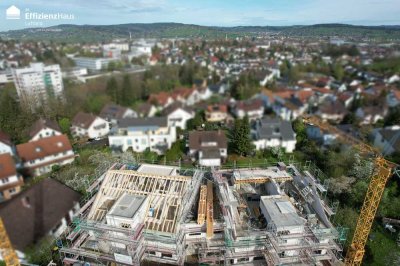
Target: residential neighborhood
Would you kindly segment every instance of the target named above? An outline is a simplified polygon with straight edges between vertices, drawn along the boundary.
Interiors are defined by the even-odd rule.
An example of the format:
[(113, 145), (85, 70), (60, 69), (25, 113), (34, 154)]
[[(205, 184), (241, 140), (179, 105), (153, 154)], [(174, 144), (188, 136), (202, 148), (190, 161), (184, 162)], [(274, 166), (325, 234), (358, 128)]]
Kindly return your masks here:
[[(205, 4), (200, 2), (198, 11), (208, 26), (182, 23), (139, 23), (106, 24), (108, 11), (120, 10), (120, 17), (149, 16), (161, 12), (194, 14), (186, 3), (174, 4), (128, 3), (96, 3), (62, 3), (87, 13), (87, 6), (105, 12), (87, 17), (104, 17), (104, 23), (88, 24), (84, 21), (53, 24), (18, 29), (14, 26), (0, 33), (0, 240), (0, 265), (351, 265), (400, 265), (400, 44), (399, 26), (374, 21), (371, 25), (352, 18), (336, 3), (327, 4), (323, 13), (304, 13), (310, 20), (293, 20), (272, 16), (267, 20), (257, 14), (275, 6), (254, 9), (254, 3), (209, 3), (208, 14), (204, 15)], [(26, 14), (35, 14), (17, 5), (6, 9), (7, 24)], [(308, 24), (318, 18), (331, 12), (338, 24)], [(289, 25), (257, 25), (271, 20), (272, 24), (288, 20)], [(356, 4), (359, 14), (371, 3)], [(236, 5), (244, 9), (231, 13), (229, 5)], [(358, 21), (361, 25), (346, 25), (341, 21)], [(217, 27), (212, 25), (223, 17), (226, 21)], [(292, 4), (300, 14), (305, 7)]]

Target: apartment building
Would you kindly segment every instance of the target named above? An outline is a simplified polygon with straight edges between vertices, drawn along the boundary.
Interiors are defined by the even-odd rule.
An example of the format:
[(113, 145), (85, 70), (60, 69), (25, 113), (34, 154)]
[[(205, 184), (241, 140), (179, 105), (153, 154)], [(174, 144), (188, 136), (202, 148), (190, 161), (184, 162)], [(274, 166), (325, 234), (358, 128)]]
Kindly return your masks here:
[(340, 262), (342, 245), (346, 238), (346, 231), (332, 225), (330, 218), (335, 212), (318, 194), (327, 189), (315, 179), (314, 174), (281, 162), (275, 165), (260, 167), (223, 169), (208, 171), (203, 168), (184, 169), (179, 167), (160, 165), (140, 164), (132, 169), (132, 165), (115, 164), (104, 173), (100, 183), (96, 182), (99, 192), (80, 210), (81, 216), (74, 222), (75, 229), (68, 234), (66, 244), (59, 250), (64, 265), (71, 265), (78, 262), (83, 264), (94, 262), (106, 265), (111, 263), (127, 265), (159, 264), (166, 265), (309, 265), (335, 265)]
[(9, 153), (0, 154), (0, 202), (4, 200), (8, 200), (9, 199), (16, 194), (19, 193), (24, 182), (22, 176), (19, 175), (16, 170), (15, 163), (13, 159)]
[(42, 63), (31, 63), (30, 67), (13, 69), (12, 73), (17, 92), (18, 95), (22, 104), (26, 104), (32, 108), (39, 106), (44, 103), (46, 103), (48, 99), (52, 97), (57, 98), (62, 97), (64, 88), (63, 85), (61, 70), (59, 65), (50, 65), (46, 66)]
[(154, 117), (150, 118), (130, 118), (120, 119), (115, 127), (111, 131), (109, 138), (109, 145), (114, 149), (118, 149), (122, 151), (125, 151), (130, 148), (135, 152), (144, 152), (147, 148), (159, 154), (163, 154), (166, 150), (170, 148), (177, 138), (176, 127), (168, 125), (168, 119), (165, 117)]
[(73, 162), (75, 157), (72, 147), (67, 136), (65, 135), (60, 135), (41, 139), (23, 144), (17, 145), (16, 149), (19, 156), (21, 160), (22, 165), (27, 175), (38, 176), (47, 173), (51, 171), (53, 166), (58, 165), (65, 165)]
[(117, 59), (111, 58), (99, 58), (81, 57), (72, 58), (76, 65), (76, 66), (81, 68), (85, 68), (90, 71), (99, 71), (103, 69), (107, 69), (109, 63), (116, 60)]

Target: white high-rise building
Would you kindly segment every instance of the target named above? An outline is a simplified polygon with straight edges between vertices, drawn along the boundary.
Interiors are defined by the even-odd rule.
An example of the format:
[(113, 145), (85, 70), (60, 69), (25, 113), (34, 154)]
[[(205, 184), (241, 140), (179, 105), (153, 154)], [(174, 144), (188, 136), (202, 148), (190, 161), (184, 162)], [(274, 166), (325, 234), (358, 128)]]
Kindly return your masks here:
[(46, 66), (42, 63), (31, 63), (30, 67), (15, 69), (12, 72), (14, 81), (18, 95), (22, 104), (28, 104), (32, 108), (36, 107), (48, 101), (49, 97), (62, 97), (63, 89), (62, 73), (59, 65), (58, 64)]

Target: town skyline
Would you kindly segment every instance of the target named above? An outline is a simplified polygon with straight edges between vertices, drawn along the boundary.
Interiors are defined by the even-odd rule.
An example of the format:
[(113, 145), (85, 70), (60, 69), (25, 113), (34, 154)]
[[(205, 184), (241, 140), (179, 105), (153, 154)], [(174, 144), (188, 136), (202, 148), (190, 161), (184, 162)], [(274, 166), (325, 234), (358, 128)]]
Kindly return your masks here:
[[(86, 25), (113, 25), (133, 23), (179, 23), (206, 26), (232, 27), (239, 26), (282, 26), (328, 24), (334, 23), (367, 26), (390, 25), (400, 25), (400, 20), (397, 15), (400, 9), (395, 0), (379, 1), (372, 0), (368, 1), (355, 0), (349, 1), (340, 0), (333, 3), (319, 0), (293, 1), (289, 0), (281, 2), (271, 1), (248, 1), (231, 3), (204, 1), (200, 2), (194, 1), (165, 0), (161, 1), (111, 1), (107, 0), (82, 2), (73, 0), (66, 3), (57, 0), (50, 3), (44, 0), (35, 1), (7, 1), (0, 3), (0, 31), (14, 30), (35, 27), (48, 27), (63, 24)], [(74, 19), (34, 20), (34, 22), (41, 21), (41, 25), (26, 23), (33, 21), (24, 19), (24, 13), (27, 11), (48, 14), (61, 13), (72, 15)], [(5, 11), (13, 4), (21, 10), (21, 20), (7, 20)]]

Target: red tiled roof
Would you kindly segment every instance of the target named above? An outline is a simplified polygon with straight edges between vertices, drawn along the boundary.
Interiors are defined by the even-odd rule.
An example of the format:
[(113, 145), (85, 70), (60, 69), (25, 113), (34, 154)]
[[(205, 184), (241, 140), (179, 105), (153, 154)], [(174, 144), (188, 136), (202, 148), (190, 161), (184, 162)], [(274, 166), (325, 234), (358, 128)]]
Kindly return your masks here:
[(17, 172), (16, 171), (15, 163), (13, 159), (9, 153), (4, 153), (6, 154), (0, 154), (0, 179), (16, 175)]
[(283, 99), (287, 99), (292, 97), (292, 96), (295, 92), (291, 90), (280, 90), (282, 91), (273, 92), (274, 96), (275, 97), (279, 97)]
[(161, 105), (163, 106), (167, 104), (169, 98), (171, 98), (171, 96), (166, 92), (162, 92), (155, 94), (151, 94), (148, 100), (149, 103), (153, 103), (153, 102), (159, 105)]
[(255, 110), (262, 108), (263, 104), (261, 100), (257, 99), (253, 100), (247, 101), (238, 101), (236, 105), (236, 107), (237, 109), (246, 111)]
[(227, 107), (226, 105), (222, 104), (216, 104), (212, 105), (208, 105), (207, 108), (207, 112), (222, 112), (227, 113), (228, 108)]
[(57, 154), (72, 150), (72, 147), (68, 138), (66, 135), (52, 136), (54, 137), (45, 138), (35, 141), (22, 144), (16, 146), (18, 154), (23, 161), (29, 161), (34, 160), (48, 156)]
[(323, 94), (331, 94), (332, 92), (330, 89), (317, 87), (313, 87), (312, 89), (315, 93), (316, 92)]
[(307, 102), (314, 94), (315, 93), (311, 90), (301, 90), (296, 92), (296, 97), (303, 103)]

